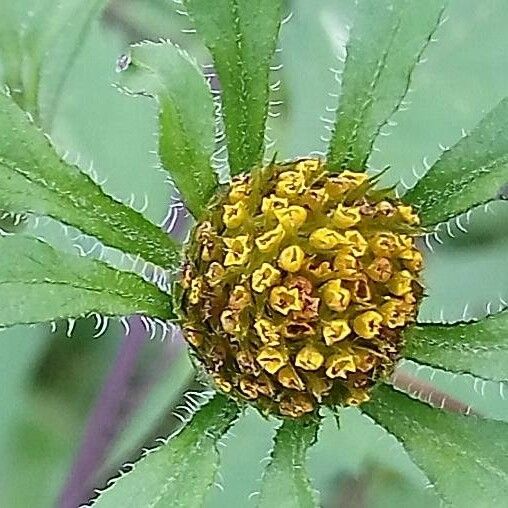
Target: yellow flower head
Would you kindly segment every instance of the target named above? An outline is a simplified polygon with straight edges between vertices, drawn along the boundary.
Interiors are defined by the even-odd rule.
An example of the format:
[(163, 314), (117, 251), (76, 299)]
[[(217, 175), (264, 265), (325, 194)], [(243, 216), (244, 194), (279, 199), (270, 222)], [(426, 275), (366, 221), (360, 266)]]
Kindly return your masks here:
[(249, 196), (251, 192), (251, 187), (248, 181), (245, 177), (236, 177), (232, 182), (230, 191), (228, 197), (229, 202), (233, 204), (237, 203), (241, 201), (245, 201)]
[(330, 309), (339, 312), (345, 311), (349, 305), (350, 301), (350, 291), (342, 287), (341, 279), (333, 279), (322, 286), (322, 294), (323, 300)]
[(281, 273), (269, 263), (263, 263), (260, 268), (254, 271), (252, 275), (251, 287), (255, 292), (260, 293), (274, 285), (279, 281)]
[(390, 328), (395, 328), (403, 326), (406, 322), (406, 311), (407, 305), (405, 302), (395, 299), (392, 299), (383, 304), (382, 304), (379, 310), (383, 318), (383, 323)]
[(224, 210), (222, 219), (226, 227), (232, 229), (238, 228), (246, 219), (248, 215), (246, 206), (243, 201), (239, 201), (232, 205), (224, 205)]
[(223, 239), (226, 246), (226, 250), (227, 252), (225, 257), (224, 266), (244, 265), (248, 260), (251, 249), (249, 245), (249, 235), (241, 235), (236, 237)]
[(420, 220), (418, 216), (412, 207), (404, 205), (400, 205), (397, 207), (397, 211), (401, 217), (404, 221), (411, 225), (418, 225), (420, 224)]
[(228, 192), (210, 207), (192, 237), (182, 275), (182, 308), (184, 333), (196, 356), (219, 389), (233, 397), (248, 401), (264, 411), (297, 418), (316, 410), (322, 404), (358, 405), (367, 400), (374, 384), (392, 373), (403, 344), (403, 330), (414, 321), (422, 293), (419, 276), (423, 261), (414, 238), (419, 234), (414, 210), (383, 192), (371, 190), (372, 185), (365, 174), (348, 171), (330, 173), (323, 161), (312, 159), (281, 165), (275, 164), (234, 179)]
[(412, 286), (413, 276), (410, 271), (404, 270), (396, 274), (395, 274), (387, 284), (387, 286), (391, 293), (398, 296), (403, 296), (403, 295), (412, 291)]
[(258, 249), (262, 252), (268, 252), (274, 250), (281, 243), (285, 236), (285, 231), (283, 227), (279, 224), (275, 228), (264, 233), (255, 239), (255, 243)]
[(330, 176), (325, 184), (325, 187), (330, 196), (335, 199), (343, 198), (347, 193), (359, 187), (368, 180), (368, 176), (363, 173), (357, 173), (346, 170), (338, 175)]
[(380, 326), (383, 320), (383, 318), (381, 314), (375, 311), (367, 311), (355, 317), (353, 321), (353, 328), (356, 333), (361, 337), (368, 339), (372, 338), (378, 335), (380, 330)]
[(307, 218), (307, 213), (306, 209), (301, 206), (293, 205), (287, 207), (278, 209), (274, 211), (276, 217), (285, 230), (292, 231), (298, 230), (305, 222)]
[(306, 346), (298, 352), (296, 356), (295, 365), (307, 371), (315, 371), (321, 367), (324, 361), (324, 357), (315, 347), (311, 346)]
[(309, 238), (309, 242), (312, 247), (319, 250), (330, 250), (338, 248), (340, 245), (344, 245), (346, 241), (343, 235), (332, 229), (325, 227), (314, 230), (311, 234)]
[(289, 389), (301, 391), (305, 390), (305, 385), (303, 381), (296, 371), (291, 365), (287, 365), (278, 371), (277, 378), (280, 384), (285, 387)]
[(333, 267), (339, 277), (346, 280), (353, 280), (357, 278), (360, 271), (360, 265), (358, 259), (353, 255), (346, 252), (348, 251), (340, 251), (335, 257), (333, 263)]
[(277, 326), (272, 323), (269, 319), (263, 318), (258, 318), (253, 325), (256, 332), (260, 338), (263, 343), (272, 346), (280, 344), (280, 334)]
[(286, 362), (282, 353), (277, 349), (273, 347), (264, 347), (259, 353), (256, 359), (260, 366), (269, 373), (272, 374), (276, 373)]
[(304, 175), (305, 179), (313, 179), (317, 177), (321, 173), (324, 171), (321, 162), (317, 159), (305, 159), (300, 161), (295, 164), (295, 171), (299, 172)]
[(370, 246), (374, 254), (378, 256), (385, 257), (389, 258), (397, 256), (400, 246), (400, 240), (395, 233), (388, 232), (381, 232), (375, 234), (370, 241)]
[(202, 288), (203, 286), (203, 282), (201, 278), (198, 278), (191, 281), (189, 295), (189, 303), (193, 304), (193, 305), (197, 304), (200, 300)]
[(290, 311), (297, 311), (302, 309), (302, 302), (297, 288), (289, 289), (283, 286), (277, 286), (271, 290), (269, 301), (272, 308), (283, 315), (288, 315)]
[(360, 208), (356, 206), (347, 207), (341, 203), (337, 207), (334, 212), (332, 218), (333, 224), (337, 227), (341, 229), (345, 229), (350, 228), (354, 226), (361, 221), (361, 217)]
[(376, 282), (387, 282), (390, 278), (393, 272), (393, 267), (391, 262), (388, 258), (378, 257), (373, 260), (368, 266), (365, 270), (370, 279)]
[(305, 258), (305, 254), (303, 250), (300, 246), (296, 245), (292, 245), (283, 249), (278, 259), (278, 263), (279, 267), (288, 272), (293, 273), (298, 272), (302, 266)]
[(221, 283), (222, 279), (226, 271), (224, 267), (220, 263), (216, 262), (211, 262), (205, 274), (205, 278), (208, 284), (213, 287)]
[(336, 319), (326, 323), (323, 327), (323, 335), (325, 343), (330, 346), (337, 342), (341, 341), (347, 337), (351, 333), (351, 329), (349, 325), (347, 320), (343, 319)]
[(283, 209), (288, 207), (289, 203), (288, 199), (284, 198), (277, 197), (277, 196), (273, 194), (268, 197), (264, 197), (262, 200), (261, 210), (263, 214), (270, 216), (277, 210)]
[(330, 378), (335, 378), (340, 377), (346, 379), (348, 373), (356, 371), (356, 367), (354, 361), (353, 355), (346, 353), (337, 353), (331, 355), (326, 362), (326, 375)]
[(277, 182), (275, 190), (276, 190), (276, 194), (280, 197), (291, 198), (303, 193), (305, 189), (306, 184), (305, 177), (301, 172), (297, 171), (288, 171), (281, 173)]

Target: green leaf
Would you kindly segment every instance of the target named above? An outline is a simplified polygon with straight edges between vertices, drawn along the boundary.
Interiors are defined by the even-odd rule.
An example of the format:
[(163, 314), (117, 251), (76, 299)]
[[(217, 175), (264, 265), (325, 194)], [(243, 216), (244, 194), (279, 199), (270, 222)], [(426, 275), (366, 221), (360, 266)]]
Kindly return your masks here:
[[(108, 0), (60, 0), (57, 2), (53, 1), (54, 9), (49, 9), (45, 12), (50, 15), (44, 22), (45, 31), (49, 34), (46, 38), (45, 51), (40, 57), (40, 70), (38, 96), (38, 100), (40, 120), (45, 129), (50, 130), (71, 69), (79, 53), (92, 24), (97, 19)], [(36, 22), (40, 27), (43, 23), (39, 18)]]
[(508, 181), (508, 96), (482, 120), (470, 135), (463, 138), (452, 148), (446, 151), (442, 156), (412, 189), (404, 195), (404, 200), (417, 207), (424, 225), (435, 225), (474, 207), (500, 198), (500, 190)]
[(179, 248), (171, 238), (139, 213), (104, 194), (100, 187), (76, 167), (68, 165), (60, 159), (43, 133), (37, 129), (24, 112), (7, 96), (0, 92), (0, 204), (10, 212), (48, 216), (79, 229), (85, 233), (95, 237), (107, 245), (141, 257), (165, 268), (171, 268), (179, 260)]
[(316, 442), (320, 421), (312, 420), (307, 421), (286, 419), (278, 429), (274, 442), (274, 448), (271, 455), (271, 460), (264, 473), (258, 507), (263, 508), (315, 508), (319, 506), (317, 493), (312, 487), (305, 466), (308, 449)]
[(282, 0), (216, 0), (212, 3), (208, 0), (184, 0), (184, 4), (195, 24), (198, 33), (212, 54), (220, 82), (225, 125), (228, 143), (229, 164), (232, 175), (249, 170), (257, 165), (263, 158), (265, 125), (268, 111), (270, 64), (275, 50), (282, 13)]
[(406, 344), (404, 356), (417, 362), (456, 372), (466, 373), (489, 380), (508, 381), (508, 310), (475, 322), (446, 324), (420, 324), (408, 329), (405, 335)]
[(219, 461), (217, 443), (238, 417), (238, 406), (223, 395), (216, 395), (213, 399), (199, 410), (190, 423), (161, 447), (153, 451), (134, 465), (132, 472), (118, 478), (112, 486), (101, 494), (93, 506), (99, 508), (114, 508), (123, 507), (127, 508), (154, 507), (180, 507), (185, 508), (202, 506), (208, 489), (212, 486), (218, 469)]
[(183, 197), (186, 205), (195, 217), (200, 217), (217, 187), (217, 176), (212, 169), (211, 160), (215, 145), (214, 114), (213, 101), (209, 87), (195, 61), (184, 51), (168, 42), (158, 44), (146, 43), (132, 46), (130, 56), (131, 63), (122, 74), (121, 84), (131, 93), (156, 97), (159, 107), (159, 154), (163, 166), (170, 174)]
[(385, 385), (381, 385), (376, 390), (371, 401), (363, 405), (361, 409), (400, 441), (414, 461), (426, 474), (446, 503), (455, 507), (472, 506), (479, 508), (487, 508), (504, 505), (508, 497), (508, 423), (443, 411), (416, 400)]
[(108, 474), (128, 458), (133, 456), (152, 433), (154, 428), (160, 428), (161, 423), (167, 421), (168, 409), (174, 406), (175, 402), (180, 400), (181, 396), (195, 380), (196, 372), (186, 348), (182, 348), (182, 350), (164, 371), (157, 375), (157, 380), (143, 401), (129, 418), (108, 454), (106, 462), (101, 469)]
[(395, 0), (388, 2), (380, 2), (376, 0), (359, 0), (358, 11), (347, 46), (347, 58), (344, 69), (339, 106), (336, 115), (336, 122), (329, 148), (328, 159), (329, 166), (334, 170), (346, 168), (357, 171), (364, 171), (375, 141), (380, 131), (390, 118), (400, 107), (409, 87), (413, 71), (440, 24), (443, 11), (443, 0)]
[(0, 77), (0, 82), (2, 82), (11, 88), (13, 95), (18, 96), (21, 88), (21, 69), (22, 61), (20, 21), (23, 2), (16, 2), (4, 1), (2, 4), (2, 14), (0, 17), (0, 70), (4, 73)]
[(49, 321), (64, 318), (74, 318), (95, 312), (110, 316), (120, 316), (136, 314), (145, 314), (162, 319), (172, 318), (170, 297), (134, 274), (115, 270), (102, 262), (57, 251), (47, 244), (38, 239), (21, 236), (0, 237), (0, 300), (2, 304), (0, 308), (0, 328), (18, 324), (28, 324)]
[(11, 88), (13, 97), (20, 106), (31, 113), (34, 118), (49, 130), (71, 68), (83, 44), (84, 39), (89, 30), (91, 23), (98, 15), (105, 4), (107, 0), (44, 0), (30, 1), (22, 0), (18, 2), (3, 2), (7, 5), (2, 7), (2, 18), (0, 22), (0, 59), (6, 64), (5, 82)]

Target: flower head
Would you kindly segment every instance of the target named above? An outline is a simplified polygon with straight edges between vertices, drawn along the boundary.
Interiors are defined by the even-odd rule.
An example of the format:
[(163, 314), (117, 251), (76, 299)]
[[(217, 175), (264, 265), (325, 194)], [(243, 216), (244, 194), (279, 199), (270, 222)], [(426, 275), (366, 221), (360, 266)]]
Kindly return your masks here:
[[(192, 269), (191, 285), (183, 294), (183, 322), (198, 360), (213, 379), (219, 379), (218, 388), (225, 385), (229, 394), (255, 402), (262, 410), (297, 417), (314, 410), (322, 403), (356, 404), (369, 399), (370, 390), (380, 376), (390, 373), (403, 348), (402, 332), (407, 324), (413, 322), (422, 291), (420, 282), (421, 256), (412, 239), (420, 233), (412, 208), (391, 197), (389, 191), (372, 193), (367, 175), (348, 171), (336, 175), (326, 172), (325, 164), (315, 158), (282, 165), (270, 165), (233, 182), (218, 201), (211, 206), (205, 219), (196, 229), (187, 260)], [(258, 379), (261, 374), (270, 384), (270, 391), (259, 390)], [(210, 318), (202, 320), (202, 305), (213, 308)], [(222, 284), (216, 284), (210, 273), (222, 273)], [(202, 255), (205, 247), (216, 254), (212, 260)], [(213, 354), (218, 345), (226, 353), (224, 358)], [(370, 214), (370, 209), (381, 210), (380, 221)], [(365, 380), (360, 388), (355, 380), (360, 372)], [(207, 246), (200, 241), (203, 229), (207, 232)], [(196, 329), (204, 340), (195, 346)]]

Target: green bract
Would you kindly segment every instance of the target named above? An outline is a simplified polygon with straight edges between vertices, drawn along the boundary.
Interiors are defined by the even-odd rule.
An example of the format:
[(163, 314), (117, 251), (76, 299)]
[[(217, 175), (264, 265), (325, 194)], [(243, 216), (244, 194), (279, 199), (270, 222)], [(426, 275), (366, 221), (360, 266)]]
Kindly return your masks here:
[[(42, 1), (37, 22), (29, 24), (21, 37), (11, 30), (19, 15), (13, 3), (0, 17), (0, 51), (5, 89), (0, 95), (0, 208), (12, 214), (49, 218), (130, 256), (151, 268), (150, 275), (124, 271), (102, 261), (62, 252), (23, 231), (0, 229), (0, 277), (0, 327), (82, 317), (93, 313), (116, 317), (138, 314), (160, 321), (176, 320), (167, 283), (179, 269), (184, 247), (134, 209), (108, 196), (90, 176), (61, 159), (43, 130), (49, 131), (67, 70), (89, 22), (105, 2), (69, 2), (54, 12)], [(213, 90), (196, 61), (170, 41), (136, 44), (120, 59), (120, 87), (132, 95), (146, 95), (158, 103), (159, 161), (181, 194), (181, 199), (196, 220), (200, 220), (219, 190), (218, 161), (227, 153), (230, 177), (261, 167), (265, 153), (265, 131), (270, 99), (269, 79), (283, 13), (283, 0), (182, 0), (181, 4), (213, 59), (219, 88)], [(442, 0), (358, 0), (357, 18), (350, 32), (337, 109), (326, 164), (332, 175), (347, 170), (359, 173), (367, 170), (375, 142), (383, 128), (404, 103), (414, 69), (443, 19), (444, 6)], [(445, 503), (452, 506), (494, 507), (506, 504), (508, 497), (508, 424), (468, 414), (455, 414), (399, 392), (386, 380), (375, 386), (371, 400), (359, 407), (365, 416), (399, 441)], [(99, 507), (201, 507), (210, 488), (214, 484), (220, 459), (217, 445), (241, 415), (242, 404), (217, 393), (203, 404), (189, 423), (101, 493), (95, 503)], [(504, 197), (499, 190), (508, 180), (508, 99), (504, 100), (468, 135), (447, 151), (401, 199), (417, 210), (426, 231), (473, 208)], [(405, 332), (405, 357), (419, 364), (499, 382), (500, 391), (508, 380), (508, 311), (502, 311), (475, 322), (411, 324)], [(320, 504), (306, 472), (307, 451), (318, 439), (321, 420), (330, 415), (318, 414), (280, 421), (257, 499), (259, 507), (313, 508)], [(50, 87), (45, 79), (50, 74), (58, 85)]]

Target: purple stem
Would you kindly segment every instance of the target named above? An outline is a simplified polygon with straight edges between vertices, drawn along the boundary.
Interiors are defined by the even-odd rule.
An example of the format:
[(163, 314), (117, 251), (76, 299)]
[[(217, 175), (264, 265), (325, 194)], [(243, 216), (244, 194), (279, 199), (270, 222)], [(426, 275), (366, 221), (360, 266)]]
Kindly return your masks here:
[[(96, 474), (103, 464), (108, 452), (124, 424), (148, 393), (151, 386), (156, 380), (156, 375), (140, 386), (134, 387), (132, 381), (135, 375), (140, 355), (146, 340), (147, 333), (139, 316), (129, 318), (130, 333), (125, 335), (121, 341), (117, 356), (88, 419), (80, 447), (58, 501), (58, 508), (76, 508), (87, 501), (93, 488)], [(162, 227), (167, 230), (179, 241), (184, 239), (192, 220), (186, 209), (181, 206), (174, 206), (170, 211)], [(164, 361), (166, 368), (174, 356), (176, 346), (179, 350), (183, 342), (175, 335), (175, 340)]]
[(112, 441), (116, 435), (118, 421), (122, 419), (125, 402), (129, 388), (129, 382), (136, 368), (139, 355), (145, 341), (146, 332), (142, 326), (140, 318), (130, 318), (131, 331), (129, 335), (125, 335), (122, 341), (114, 363), (87, 423), (80, 448), (59, 501), (59, 508), (77, 508), (83, 500), (83, 494), (88, 492), (90, 480), (99, 466), (103, 461)]

